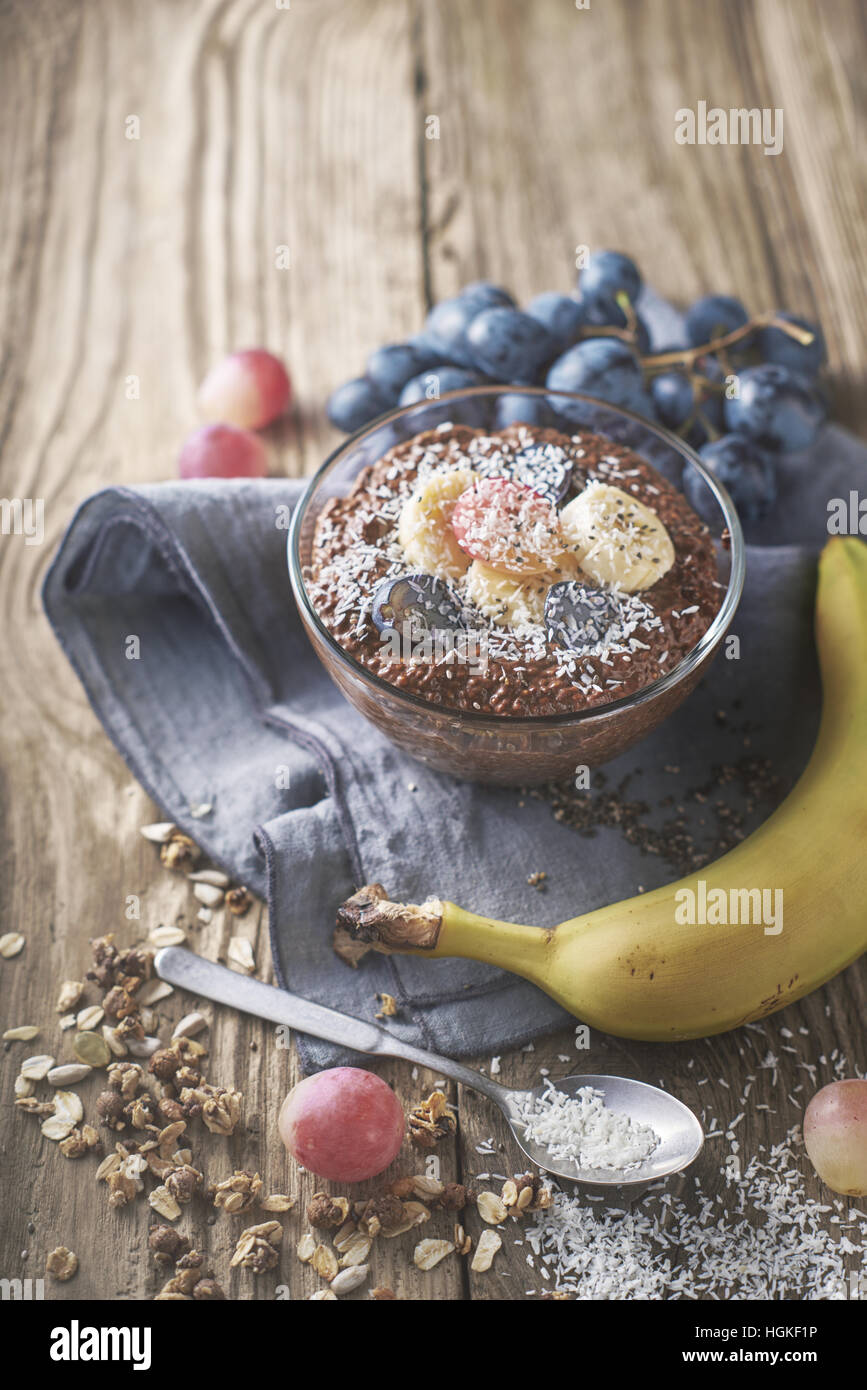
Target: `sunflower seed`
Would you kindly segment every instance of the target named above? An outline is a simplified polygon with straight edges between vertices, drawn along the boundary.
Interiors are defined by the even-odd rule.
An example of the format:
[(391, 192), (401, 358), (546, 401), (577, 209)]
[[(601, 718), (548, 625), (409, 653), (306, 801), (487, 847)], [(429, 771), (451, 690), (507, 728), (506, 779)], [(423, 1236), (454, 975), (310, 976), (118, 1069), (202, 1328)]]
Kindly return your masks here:
[(112, 1054), (117, 1057), (122, 1057), (127, 1055), (127, 1045), (118, 1034), (117, 1029), (107, 1025), (103, 1025), (101, 1032)]
[(174, 993), (174, 987), (167, 982), (155, 977), (144, 984), (136, 994), (136, 1000), (140, 1006), (151, 1006)]
[(228, 875), (219, 870), (213, 869), (205, 869), (187, 875), (188, 879), (194, 883), (199, 883), (213, 886), (221, 889), (225, 889), (229, 886), (231, 881)]
[(28, 1080), (35, 1081), (43, 1081), (55, 1064), (55, 1058), (46, 1054), (31, 1056), (23, 1062), (20, 1069), (21, 1076)]
[(47, 1074), (48, 1083), (55, 1086), (75, 1085), (85, 1079), (92, 1072), (92, 1066), (82, 1063), (71, 1063), (52, 1068)]
[(232, 937), (229, 942), (227, 950), (228, 960), (249, 974), (255, 969), (255, 959), (250, 941), (242, 937)]
[(140, 832), (144, 838), (152, 842), (161, 844), (168, 842), (177, 829), (173, 823), (167, 822), (155, 823), (141, 827)]
[(502, 1239), (496, 1231), (488, 1229), (481, 1233), (476, 1250), (470, 1265), (471, 1270), (477, 1273), (487, 1271), (491, 1266), (495, 1255), (502, 1245)]
[(148, 942), (157, 947), (163, 947), (183, 944), (187, 939), (186, 933), (180, 927), (161, 925), (151, 931)]
[(84, 1031), (89, 1031), (94, 1029), (100, 1025), (105, 1016), (103, 1008), (97, 1005), (93, 1005), (80, 1011), (76, 1018), (76, 1024), (79, 1030)]
[(224, 894), (222, 889), (205, 883), (196, 883), (193, 890), (195, 898), (205, 906), (212, 909), (219, 907), (223, 903)]
[(338, 1297), (352, 1292), (365, 1282), (368, 1276), (370, 1268), (368, 1264), (357, 1264), (350, 1268), (345, 1268), (335, 1276), (331, 1283), (331, 1291)]
[(85, 988), (84, 982), (73, 980), (66, 980), (61, 986), (56, 1007), (56, 1013), (64, 1014), (76, 1007)]
[(24, 1041), (29, 1041), (36, 1037), (40, 1031), (38, 1027), (30, 1025), (25, 1025), (6, 1030), (3, 1034), (3, 1041), (10, 1041), (17, 1040)]
[(454, 1246), (451, 1241), (431, 1239), (427, 1239), (422, 1241), (416, 1246), (413, 1257), (414, 1262), (417, 1267), (426, 1271), (435, 1267), (441, 1260), (454, 1251)]
[(7, 933), (0, 936), (0, 956), (7, 958), (11, 958), (17, 956), (21, 951), (25, 944), (25, 937), (19, 933)]
[(82, 1031), (77, 1034), (73, 1042), (73, 1051), (79, 1061), (93, 1067), (99, 1068), (106, 1066), (111, 1059), (112, 1053), (106, 1041), (101, 1035), (91, 1031)]
[(174, 1028), (171, 1038), (192, 1037), (208, 1027), (207, 1019), (199, 1012), (191, 1012), (183, 1017)]
[(127, 1045), (129, 1051), (133, 1056), (141, 1058), (150, 1058), (161, 1046), (160, 1039), (155, 1036), (147, 1036), (142, 1039), (128, 1038)]
[(196, 916), (196, 920), (205, 926), (210, 924), (213, 918), (213, 913), (210, 908), (203, 907), (198, 910)]

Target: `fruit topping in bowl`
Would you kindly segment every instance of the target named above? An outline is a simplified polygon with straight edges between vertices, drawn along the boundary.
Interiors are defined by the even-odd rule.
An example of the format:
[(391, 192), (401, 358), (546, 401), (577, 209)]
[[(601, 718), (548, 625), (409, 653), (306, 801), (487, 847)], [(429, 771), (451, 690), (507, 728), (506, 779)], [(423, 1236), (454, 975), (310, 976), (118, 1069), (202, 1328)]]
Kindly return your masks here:
[(442, 580), (431, 574), (418, 573), (387, 578), (377, 587), (372, 600), (371, 616), (376, 629), (382, 634), (399, 632), (404, 624), (408, 624), (410, 634), (438, 631), (463, 631), (467, 625), (460, 605), (454, 594)]
[(568, 541), (576, 551), (582, 570), (600, 584), (615, 585), (628, 592), (649, 588), (668, 572), (675, 560), (674, 547), (666, 529), (655, 512), (619, 487), (594, 482), (565, 507), (560, 515), (560, 526)]
[(475, 560), (479, 560), (500, 572), (521, 575), (541, 574), (552, 569), (566, 548), (556, 511), (547, 500), (527, 487), (504, 477), (483, 478), (479, 479), (459, 497), (452, 513), (451, 526), (460, 548)]

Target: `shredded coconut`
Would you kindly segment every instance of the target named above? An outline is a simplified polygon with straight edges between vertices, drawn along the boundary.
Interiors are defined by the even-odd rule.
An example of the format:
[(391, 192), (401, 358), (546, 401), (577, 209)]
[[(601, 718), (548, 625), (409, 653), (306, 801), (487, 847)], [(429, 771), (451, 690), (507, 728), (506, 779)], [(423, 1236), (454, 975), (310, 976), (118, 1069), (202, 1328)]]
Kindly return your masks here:
[(605, 1107), (603, 1093), (589, 1086), (580, 1088), (574, 1097), (558, 1091), (549, 1080), (542, 1095), (527, 1103), (522, 1112), (526, 1138), (547, 1148), (553, 1160), (572, 1159), (582, 1168), (606, 1169), (625, 1173), (640, 1166), (658, 1146), (660, 1139), (652, 1127), (635, 1122), (626, 1114)]
[[(797, 1126), (780, 1143), (750, 1159), (740, 1182), (728, 1175), (726, 1195), (715, 1202), (702, 1192), (698, 1178), (686, 1201), (653, 1188), (627, 1211), (610, 1207), (590, 1209), (583, 1198), (556, 1191), (552, 1203), (523, 1235), (556, 1290), (579, 1300), (727, 1299), (732, 1301), (807, 1300), (843, 1300), (851, 1296), (867, 1246), (867, 1221), (844, 1236), (822, 1224), (830, 1208), (807, 1196), (801, 1169), (802, 1144)], [(858, 1220), (863, 1214), (852, 1210), (849, 1218)]]

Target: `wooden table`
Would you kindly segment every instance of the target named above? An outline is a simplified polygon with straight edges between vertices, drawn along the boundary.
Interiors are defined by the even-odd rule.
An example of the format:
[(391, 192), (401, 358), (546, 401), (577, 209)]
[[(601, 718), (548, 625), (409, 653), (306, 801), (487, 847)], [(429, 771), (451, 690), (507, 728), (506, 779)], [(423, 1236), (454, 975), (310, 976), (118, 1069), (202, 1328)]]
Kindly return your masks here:
[[(41, 1276), (47, 1250), (63, 1242), (81, 1257), (76, 1279), (49, 1289), (52, 1298), (151, 1298), (161, 1282), (146, 1254), (147, 1208), (109, 1211), (90, 1159), (69, 1163), (12, 1104), (13, 1077), (26, 1046), (62, 1053), (54, 1006), (59, 981), (86, 969), (88, 937), (111, 930), (131, 942), (138, 927), (123, 917), (127, 894), (141, 896), (143, 930), (178, 914), (179, 890), (137, 830), (157, 814), (104, 735), (42, 617), (40, 579), (76, 504), (100, 485), (171, 478), (180, 441), (195, 422), (194, 391), (207, 367), (233, 346), (266, 344), (286, 355), (297, 391), (290, 421), (270, 438), (276, 469), (307, 474), (335, 441), (322, 412), (328, 390), (360, 369), (370, 348), (417, 330), (428, 303), (480, 275), (508, 284), (519, 296), (571, 285), (576, 245), (628, 248), (660, 291), (685, 301), (709, 290), (738, 292), (756, 310), (781, 305), (821, 319), (829, 341), (837, 418), (855, 428), (867, 423), (858, 328), (866, 319), (858, 246), (855, 116), (864, 70), (858, 1), (597, 0), (584, 11), (565, 1), (284, 0), (155, 0), (137, 7), (104, 0), (5, 0), (0, 4), (1, 310), (5, 341), (0, 378), (4, 496), (45, 499), (45, 543), (0, 538), (2, 622), (3, 928), (25, 932), (24, 954), (0, 963), (4, 1026), (37, 1021), (45, 1030), (36, 1044), (13, 1043), (3, 1063), (3, 1276)], [(211, 1077), (235, 1080), (246, 1095), (246, 1128), (230, 1140), (196, 1141), (195, 1154), (213, 1180), (240, 1166), (258, 1168), (269, 1188), (307, 1194), (274, 1136), (276, 1106), (296, 1073), (266, 1026), (211, 1009)], [(722, 1113), (756, 1050), (744, 1031), (694, 1045), (647, 1047), (596, 1036), (583, 1065), (667, 1081), (688, 1102)], [(410, 1235), (377, 1250), (373, 1278), (405, 1298), (512, 1299), (544, 1286), (508, 1241), (490, 1273), (473, 1277), (454, 1255), (428, 1275), (409, 1265)], [(863, 1068), (864, 972), (857, 967), (766, 1025), (769, 1042), (808, 1025), (812, 1050), (839, 1047)], [(201, 1203), (183, 1221), (235, 1299), (273, 1299), (278, 1282), (305, 1298), (320, 1282), (292, 1253), (302, 1219), (290, 1213), (280, 1268), (259, 1279), (226, 1266), (242, 1217), (209, 1221)], [(785, 109), (785, 151), (774, 159), (755, 147), (680, 147), (673, 138), (675, 110), (698, 102)], [(460, 1137), (442, 1150), (444, 1176), (520, 1170), (519, 1158), (487, 1104), (459, 1095)], [(570, 1033), (502, 1061), (503, 1080), (530, 1083), (543, 1065), (563, 1075), (575, 1050)], [(417, 1100), (431, 1081), (397, 1065), (381, 1068), (405, 1101)], [(746, 1153), (775, 1133), (767, 1113), (752, 1111), (739, 1130)], [(245, 919), (263, 978), (271, 975), (263, 914)], [(230, 932), (219, 913), (200, 948), (217, 956)], [(782, 1052), (778, 1097), (794, 1085), (798, 1058)], [(709, 1145), (699, 1171), (712, 1191), (720, 1163)], [(492, 1133), (503, 1152), (485, 1159), (475, 1146)], [(163, 1009), (171, 1021), (186, 1007), (176, 996)]]

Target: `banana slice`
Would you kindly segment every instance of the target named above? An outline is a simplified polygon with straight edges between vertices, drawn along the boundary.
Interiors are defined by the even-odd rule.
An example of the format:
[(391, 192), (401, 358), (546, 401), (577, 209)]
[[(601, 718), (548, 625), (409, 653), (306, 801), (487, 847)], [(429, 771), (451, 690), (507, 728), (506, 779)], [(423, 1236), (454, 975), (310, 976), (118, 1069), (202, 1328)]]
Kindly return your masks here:
[(458, 498), (474, 483), (476, 475), (469, 469), (454, 469), (433, 474), (418, 486), (403, 506), (398, 523), (398, 539), (403, 548), (408, 562), (415, 569), (432, 574), (441, 579), (455, 579), (466, 573), (471, 559), (460, 547), (451, 528), (451, 516)]
[(577, 558), (566, 553), (556, 569), (542, 574), (516, 576), (497, 571), (478, 559), (472, 562), (467, 573), (467, 596), (484, 615), (496, 625), (518, 629), (528, 624), (544, 625), (545, 598), (551, 586), (560, 581), (576, 577), (579, 569)]
[(581, 569), (598, 583), (618, 587), (627, 592), (650, 588), (670, 569), (675, 559), (675, 551), (667, 530), (654, 512), (622, 489), (599, 482), (591, 482), (583, 492), (569, 503), (560, 513), (561, 528), (568, 542), (576, 552)]

